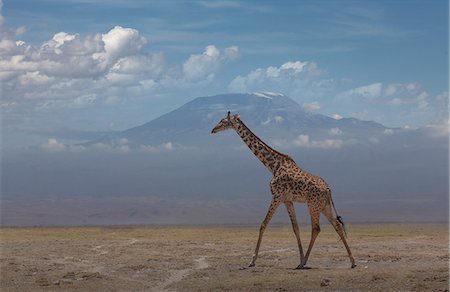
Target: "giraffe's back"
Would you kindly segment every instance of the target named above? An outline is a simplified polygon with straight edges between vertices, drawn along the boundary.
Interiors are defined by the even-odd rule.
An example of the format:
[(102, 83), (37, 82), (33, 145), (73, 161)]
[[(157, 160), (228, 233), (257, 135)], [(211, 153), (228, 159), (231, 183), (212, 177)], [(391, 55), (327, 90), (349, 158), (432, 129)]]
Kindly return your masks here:
[(316, 204), (325, 206), (328, 201), (331, 194), (331, 191), (329, 186), (323, 178), (313, 175), (298, 167), (294, 161), (286, 161), (275, 174), (271, 182), (271, 188), (276, 191), (276, 193), (284, 197), (283, 201), (304, 202), (314, 202)]

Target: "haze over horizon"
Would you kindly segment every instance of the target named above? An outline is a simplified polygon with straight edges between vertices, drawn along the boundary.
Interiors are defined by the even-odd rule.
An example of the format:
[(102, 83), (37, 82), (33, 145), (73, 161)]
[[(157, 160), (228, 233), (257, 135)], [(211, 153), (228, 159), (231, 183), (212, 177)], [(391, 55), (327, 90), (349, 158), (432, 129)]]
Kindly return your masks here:
[(286, 1), (282, 3), (267, 1), (116, 1), (78, 0), (62, 1), (0, 0), (0, 50), (2, 181), (1, 185), (2, 225), (57, 224), (184, 223), (258, 222), (268, 203), (267, 184), (270, 177), (232, 132), (210, 138), (209, 130), (228, 110), (239, 111), (255, 132), (272, 146), (293, 156), (300, 165), (332, 182), (339, 205), (350, 221), (425, 221), (448, 220), (448, 9), (448, 1), (328, 1)]

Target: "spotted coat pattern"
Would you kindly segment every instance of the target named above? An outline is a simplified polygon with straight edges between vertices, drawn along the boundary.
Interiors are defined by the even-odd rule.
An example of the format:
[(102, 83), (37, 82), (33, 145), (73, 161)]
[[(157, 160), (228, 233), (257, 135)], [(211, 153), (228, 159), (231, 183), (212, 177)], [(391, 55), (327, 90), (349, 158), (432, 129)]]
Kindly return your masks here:
[[(298, 167), (294, 160), (287, 155), (279, 152), (270, 147), (250, 130), (242, 121), (238, 115), (231, 116), (229, 112), (227, 117), (223, 119), (213, 128), (212, 133), (216, 133), (228, 129), (234, 129), (244, 142), (254, 154), (273, 175), (270, 184), (270, 188), (272, 195), (272, 201), (265, 218), (261, 224), (257, 243), (250, 267), (254, 266), (257, 258), (264, 231), (273, 215), (280, 204), (284, 203), (288, 212), (297, 241), (299, 249), (300, 259), (299, 269), (305, 268), (305, 266), (316, 238), (320, 231), (319, 219), (322, 212), (328, 220), (329, 220), (342, 240), (348, 253), (351, 263), (353, 269), (356, 265), (346, 240), (342, 221), (338, 220), (331, 208), (334, 208), (329, 185), (320, 177), (313, 175)], [(312, 230), (311, 239), (305, 256), (301, 244), (299, 229), (295, 213), (294, 202), (307, 203), (311, 218)]]

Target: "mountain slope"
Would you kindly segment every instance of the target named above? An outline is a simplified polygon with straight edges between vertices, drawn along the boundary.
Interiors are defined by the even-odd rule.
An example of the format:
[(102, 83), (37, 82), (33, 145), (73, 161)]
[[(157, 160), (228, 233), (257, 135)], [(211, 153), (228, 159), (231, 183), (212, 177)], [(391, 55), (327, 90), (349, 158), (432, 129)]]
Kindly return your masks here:
[[(326, 138), (332, 136), (339, 136), (346, 139), (350, 137), (357, 139), (372, 135), (381, 135), (386, 128), (382, 125), (374, 122), (361, 121), (353, 118), (334, 119), (324, 115), (307, 112), (297, 103), (288, 97), (280, 94), (272, 93), (254, 93), (250, 94), (230, 94), (202, 97), (196, 98), (175, 110), (161, 116), (143, 125), (126, 130), (115, 135), (112, 139), (118, 139), (125, 138), (131, 146), (135, 147), (139, 145), (154, 145), (167, 142), (177, 143), (187, 146), (199, 145), (205, 143), (214, 143), (210, 136), (210, 129), (230, 111), (234, 114), (240, 114), (242, 120), (258, 134), (272, 142), (281, 139), (293, 139), (301, 135), (307, 135), (313, 139)], [(216, 138), (219, 142), (223, 138)]]

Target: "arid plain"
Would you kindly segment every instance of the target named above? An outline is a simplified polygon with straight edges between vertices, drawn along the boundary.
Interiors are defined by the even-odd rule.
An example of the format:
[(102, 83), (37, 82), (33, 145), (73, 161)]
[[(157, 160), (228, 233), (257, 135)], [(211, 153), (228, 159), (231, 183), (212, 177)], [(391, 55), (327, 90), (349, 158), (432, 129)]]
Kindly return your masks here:
[[(300, 291), (326, 290), (359, 291), (448, 291), (449, 275), (448, 224), (424, 224), (348, 224), (348, 238), (358, 266), (352, 270), (342, 243), (330, 225), (324, 225), (312, 252), (308, 265), (312, 269), (304, 270), (293, 270), (300, 263), (295, 238), (289, 225), (271, 226), (266, 230), (256, 267), (243, 269), (250, 261), (258, 233), (258, 226), (246, 227), (129, 227), (29, 228), (0, 228), (1, 246), (1, 278), (0, 291), (38, 291), (42, 290), (77, 291)], [(309, 241), (310, 228), (306, 225), (301, 227), (302, 240), (305, 249)]]

